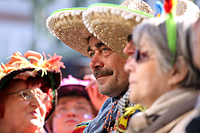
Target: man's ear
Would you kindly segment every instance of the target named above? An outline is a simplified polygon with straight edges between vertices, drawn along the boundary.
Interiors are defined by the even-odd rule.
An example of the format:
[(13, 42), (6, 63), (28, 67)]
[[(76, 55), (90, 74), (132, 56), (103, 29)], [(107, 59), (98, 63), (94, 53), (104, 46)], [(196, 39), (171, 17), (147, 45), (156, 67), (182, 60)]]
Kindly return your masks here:
[(185, 77), (186, 77), (188, 72), (188, 68), (186, 64), (185, 59), (184, 60), (183, 56), (179, 56), (177, 60), (177, 62), (172, 69), (171, 76), (168, 81), (168, 84), (172, 86), (174, 86), (178, 84), (182, 81), (183, 81)]

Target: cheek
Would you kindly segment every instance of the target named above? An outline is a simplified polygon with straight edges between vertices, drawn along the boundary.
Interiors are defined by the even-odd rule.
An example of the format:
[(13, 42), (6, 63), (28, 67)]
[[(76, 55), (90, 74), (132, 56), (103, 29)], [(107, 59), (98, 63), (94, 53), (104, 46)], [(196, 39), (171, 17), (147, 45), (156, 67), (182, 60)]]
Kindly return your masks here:
[(91, 114), (85, 114), (83, 115), (84, 119), (89, 120), (93, 119), (93, 115)]
[(64, 122), (63, 122), (65, 117), (57, 116), (57, 115), (53, 117), (52, 123), (52, 127), (55, 133), (57, 130), (64, 128), (62, 127)]
[(153, 66), (146, 67), (140, 66), (136, 67), (135, 73), (130, 73), (129, 78), (130, 78), (130, 82), (133, 81), (134, 81), (132, 84), (131, 82), (129, 87), (131, 90), (129, 98), (132, 102), (139, 103), (146, 105), (148, 101), (151, 101), (151, 97), (154, 97), (154, 95), (156, 92), (157, 84), (158, 86), (159, 76), (157, 75), (157, 71), (155, 65)]
[(138, 86), (134, 89), (135, 90), (131, 89), (129, 97), (129, 100), (134, 103), (138, 103), (144, 105), (146, 107), (148, 107), (154, 102), (155, 98), (156, 96), (157, 98), (157, 92), (156, 94), (155, 88), (151, 87), (153, 88), (148, 87), (143, 84), (144, 85)]
[(199, 68), (200, 68), (200, 63), (199, 59), (200, 55), (200, 32), (199, 30), (199, 34), (194, 43), (192, 47), (193, 52), (192, 50), (193, 56), (193, 60), (195, 65)]
[(138, 93), (140, 92), (136, 90), (135, 90), (133, 86), (131, 85), (129, 85), (130, 90), (129, 99), (130, 101), (134, 103), (138, 103), (138, 97), (136, 97), (140, 95)]
[(197, 37), (196, 46), (196, 51), (197, 49), (196, 53), (198, 54), (198, 58), (200, 55), (200, 30), (199, 32), (199, 36)]
[(21, 100), (21, 101), (16, 102), (18, 103), (13, 102), (10, 104), (11, 108), (10, 108), (12, 112), (18, 112), (20, 114), (25, 114), (29, 107), (30, 103), (30, 101)]
[(194, 42), (193, 49), (195, 52), (196, 53), (200, 53), (200, 31), (197, 31), (196, 33), (197, 35)]
[(113, 69), (114, 71), (114, 74), (118, 74), (118, 75), (117, 79), (118, 78), (128, 79), (128, 76), (129, 74), (125, 72), (124, 65), (125, 67), (126, 61), (122, 60), (121, 62), (117, 62), (115, 63), (113, 68), (115, 67), (115, 70)]
[(85, 111), (79, 114), (77, 114), (79, 118), (80, 121), (85, 121), (93, 119), (94, 117), (92, 110), (94, 110), (92, 108), (88, 108), (87, 111)]
[(134, 102), (135, 103), (143, 103), (143, 100), (151, 94), (148, 94), (152, 92), (148, 90), (150, 90), (149, 86), (148, 88), (148, 83), (146, 83), (144, 84), (143, 82), (139, 83), (138, 82), (134, 84), (130, 84), (129, 88), (131, 89), (129, 97), (130, 101)]
[(28, 106), (26, 102), (15, 102), (17, 101), (16, 99), (14, 103), (12, 100), (12, 102), (10, 101), (5, 104), (10, 106), (6, 106), (4, 112), (4, 116), (3, 116), (7, 122), (13, 126), (13, 127), (17, 126), (17, 127), (24, 123), (25, 119), (26, 119), (27, 111)]
[(94, 118), (93, 114), (86, 113), (86, 114), (79, 115), (79, 120), (82, 121), (92, 120)]

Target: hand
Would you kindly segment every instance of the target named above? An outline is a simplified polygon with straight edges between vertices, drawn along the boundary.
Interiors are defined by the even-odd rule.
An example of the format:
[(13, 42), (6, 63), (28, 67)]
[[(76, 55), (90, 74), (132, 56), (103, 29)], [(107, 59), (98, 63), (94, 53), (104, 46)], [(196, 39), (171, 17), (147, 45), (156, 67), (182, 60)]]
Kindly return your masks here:
[(90, 80), (90, 82), (86, 88), (86, 89), (88, 92), (89, 98), (90, 96), (91, 101), (95, 108), (95, 109), (99, 111), (99, 110), (105, 101), (107, 100), (108, 96), (100, 94), (98, 90), (98, 84), (94, 76), (92, 75), (94, 74), (87, 74), (89, 75), (85, 75), (83, 79), (86, 80)]

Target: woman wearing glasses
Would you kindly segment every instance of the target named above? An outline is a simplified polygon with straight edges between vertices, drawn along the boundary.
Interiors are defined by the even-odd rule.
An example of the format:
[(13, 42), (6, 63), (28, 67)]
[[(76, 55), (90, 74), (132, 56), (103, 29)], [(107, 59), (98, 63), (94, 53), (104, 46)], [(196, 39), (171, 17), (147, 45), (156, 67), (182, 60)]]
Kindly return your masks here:
[[(193, 111), (200, 87), (200, 72), (194, 67), (189, 46), (191, 44), (190, 39), (191, 35), (189, 25), (193, 22), (182, 21), (180, 17), (179, 20), (174, 20), (176, 26), (170, 25), (166, 25), (166, 21), (162, 18), (153, 18), (138, 25), (134, 30), (132, 36), (134, 46), (135, 45), (136, 49), (133, 56), (129, 58), (124, 68), (127, 73), (129, 73), (130, 91), (129, 99), (135, 103), (140, 103), (147, 107), (148, 109), (133, 116), (130, 121), (127, 133), (135, 132), (136, 133), (142, 132), (143, 133), (152, 133), (156, 132), (163, 133), (172, 132), (176, 133), (185, 132), (185, 128), (193, 116)], [(171, 38), (166, 30), (171, 26), (170, 34), (176, 33)], [(127, 49), (123, 51), (127, 54), (134, 49)], [(126, 46), (130, 45), (130, 43)]]
[(59, 87), (61, 78), (60, 67), (65, 67), (61, 61), (61, 56), (54, 55), (54, 57), (50, 56), (50, 59), (43, 59), (42, 55), (36, 52), (32, 51), (28, 51), (24, 54), (24, 58), (19, 52), (15, 52), (11, 57), (10, 61), (6, 65), (2, 64), (0, 67), (0, 133), (43, 133), (43, 127), (45, 120), (47, 120), (53, 111), (54, 111), (56, 99), (56, 89)]

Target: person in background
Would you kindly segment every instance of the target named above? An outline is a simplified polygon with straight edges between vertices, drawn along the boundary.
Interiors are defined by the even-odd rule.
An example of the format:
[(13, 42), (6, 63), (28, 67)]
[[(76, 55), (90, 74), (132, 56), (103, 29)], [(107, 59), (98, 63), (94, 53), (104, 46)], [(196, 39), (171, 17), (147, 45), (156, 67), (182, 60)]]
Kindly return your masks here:
[(62, 57), (55, 54), (54, 57), (50, 56), (50, 59), (47, 59), (44, 53), (45, 58), (44, 61), (42, 55), (34, 51), (27, 51), (23, 57), (21, 53), (15, 52), (11, 57), (10, 61), (6, 64), (2, 64), (0, 67), (0, 133), (40, 133), (44, 132), (43, 127), (45, 122), (50, 116), (55, 109), (56, 99), (56, 90), (59, 86), (61, 81), (61, 76), (60, 67), (65, 68), (64, 64), (60, 61)]
[[(80, 123), (85, 121), (86, 122), (93, 119), (97, 114), (98, 110), (97, 107), (102, 106), (102, 104), (106, 101), (102, 101), (101, 97), (99, 97), (99, 98), (101, 102), (98, 101), (97, 97), (90, 97), (87, 90), (85, 88), (89, 83), (91, 81), (77, 79), (69, 75), (68, 78), (63, 78), (60, 88), (58, 90), (58, 100), (56, 108), (54, 113), (45, 126), (46, 130), (50, 133), (71, 133), (76, 126)], [(95, 99), (95, 103), (92, 103), (91, 99)]]

